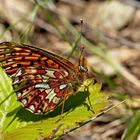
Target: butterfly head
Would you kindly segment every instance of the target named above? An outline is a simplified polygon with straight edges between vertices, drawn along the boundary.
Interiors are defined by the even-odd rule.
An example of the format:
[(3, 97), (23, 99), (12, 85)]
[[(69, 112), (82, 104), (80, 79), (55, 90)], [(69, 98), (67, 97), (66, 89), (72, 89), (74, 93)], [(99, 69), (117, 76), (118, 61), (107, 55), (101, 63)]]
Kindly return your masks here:
[(78, 66), (79, 72), (83, 73), (87, 73), (88, 70), (86, 66), (86, 61), (84, 56), (83, 55), (84, 46), (82, 45), (81, 44), (80, 49), (81, 52), (79, 58), (79, 62)]
[(87, 74), (88, 70), (86, 66), (86, 60), (84, 56), (82, 55), (84, 47), (82, 45), (81, 47), (81, 51), (78, 64), (78, 79), (81, 81), (83, 81), (85, 78)]
[(78, 68), (79, 72), (82, 73), (87, 73), (88, 70), (86, 66), (85, 59), (84, 57), (83, 57), (81, 62), (79, 63)]

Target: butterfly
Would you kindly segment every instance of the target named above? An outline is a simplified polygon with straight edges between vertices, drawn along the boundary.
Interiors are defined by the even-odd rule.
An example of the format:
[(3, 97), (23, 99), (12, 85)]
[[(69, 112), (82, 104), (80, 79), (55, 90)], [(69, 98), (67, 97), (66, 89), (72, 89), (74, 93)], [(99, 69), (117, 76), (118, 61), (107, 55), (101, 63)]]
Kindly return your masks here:
[(87, 73), (87, 69), (85, 66), (84, 62), (84, 58), (80, 57), (78, 66), (73, 65), (70, 61), (50, 52), (31, 46), (23, 44), (19, 44), (11, 42), (2, 42), (4, 43), (0, 43), (0, 65), (12, 79), (13, 88), (16, 92), (17, 100), (21, 102), (24, 107), (33, 113), (38, 114), (44, 114), (54, 110), (57, 106), (68, 98), (72, 93), (71, 91), (75, 92), (77, 89), (82, 83), (83, 82), (85, 73)]

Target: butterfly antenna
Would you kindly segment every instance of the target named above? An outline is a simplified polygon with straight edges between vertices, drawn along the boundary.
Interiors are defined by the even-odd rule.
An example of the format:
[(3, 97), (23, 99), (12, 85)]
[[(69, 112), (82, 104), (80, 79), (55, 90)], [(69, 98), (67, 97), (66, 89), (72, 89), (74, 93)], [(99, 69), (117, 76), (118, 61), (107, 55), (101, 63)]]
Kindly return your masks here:
[(81, 19), (80, 22), (81, 27), (80, 34), (80, 45), (82, 41), (83, 28), (83, 19)]
[[(79, 67), (81, 64), (81, 60), (84, 48), (84, 46), (82, 45), (80, 46), (80, 50), (79, 63)], [(82, 63), (82, 65), (83, 65), (83, 64)]]
[[(83, 29), (83, 19), (81, 19), (80, 22), (81, 27), (80, 34), (80, 39), (79, 37), (80, 41), (80, 44), (82, 44), (82, 39)], [(80, 47), (81, 54), (80, 52), (79, 61), (79, 67), (81, 64), (81, 59), (84, 48), (84, 46), (82, 45)]]
[(80, 24), (81, 22), (81, 26), (80, 37), (80, 45), (81, 43), (80, 48), (80, 53), (81, 51), (79, 58), (79, 63), (78, 68), (79, 66), (79, 71), (83, 72), (87, 72), (87, 67), (86, 69), (84, 62), (85, 64), (85, 59), (82, 55), (83, 53), (84, 47), (81, 42), (82, 42), (82, 38), (83, 28), (83, 21), (81, 18), (80, 22), (81, 20)]

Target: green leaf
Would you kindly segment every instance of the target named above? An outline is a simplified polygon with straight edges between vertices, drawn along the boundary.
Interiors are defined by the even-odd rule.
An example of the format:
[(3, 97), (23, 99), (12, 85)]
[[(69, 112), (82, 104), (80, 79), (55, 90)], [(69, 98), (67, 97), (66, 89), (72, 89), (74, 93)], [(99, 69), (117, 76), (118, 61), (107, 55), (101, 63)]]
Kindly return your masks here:
[(137, 112), (137, 113), (133, 118), (131, 122), (130, 122), (128, 127), (124, 133), (122, 137), (122, 140), (136, 140), (137, 137), (140, 133), (140, 112)]
[[(75, 95), (72, 95), (66, 100), (63, 113), (61, 116), (62, 107), (61, 105), (57, 107), (54, 111), (49, 113), (46, 115), (36, 115), (31, 113), (25, 109), (23, 107), (19, 108), (19, 104), (16, 100), (15, 94), (12, 94), (6, 101), (1, 104), (0, 109), (1, 114), (5, 114), (3, 115), (0, 116), (4, 119), (1, 119), (1, 130), (3, 139), (10, 140), (26, 140), (28, 139), (33, 140), (38, 139), (42, 137), (46, 138), (53, 137), (57, 138), (64, 135), (65, 134), (78, 127), (84, 125), (86, 121), (90, 121), (96, 116), (107, 106), (108, 102), (108, 97), (104, 94), (100, 92), (101, 86), (102, 85), (98, 83), (94, 84), (94, 81), (91, 79), (87, 79), (83, 84)], [(2, 82), (4, 86), (0, 86), (1, 93), (2, 99), (3, 100), (12, 92), (13, 92), (11, 84), (11, 80), (6, 76), (4, 72), (0, 68), (0, 74), (1, 76), (0, 81), (0, 85)], [(4, 110), (5, 103), (9, 105), (5, 108), (8, 110)], [(2, 120), (4, 120), (4, 124)]]
[[(14, 92), (13, 93), (12, 83), (11, 79), (8, 77), (2, 69), (0, 66), (0, 119), (1, 117), (0, 122), (0, 131), (3, 132), (6, 128), (7, 130), (7, 128), (14, 119), (15, 116), (19, 106), (19, 104), (16, 100), (15, 94), (13, 94)], [(11, 129), (12, 131), (12, 129), (17, 127), (17, 123), (15, 123), (17, 122), (13, 123), (12, 127), (9, 127), (9, 129)], [(8, 114), (11, 113), (12, 115)]]

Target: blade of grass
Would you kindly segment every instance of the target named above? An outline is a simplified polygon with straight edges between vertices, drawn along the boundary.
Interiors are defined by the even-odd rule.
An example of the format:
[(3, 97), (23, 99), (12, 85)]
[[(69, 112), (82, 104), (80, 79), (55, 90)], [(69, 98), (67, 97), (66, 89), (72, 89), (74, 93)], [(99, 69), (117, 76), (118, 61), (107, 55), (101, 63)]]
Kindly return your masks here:
[(70, 46), (72, 46), (72, 42), (71, 44), (66, 37), (66, 35), (62, 32), (61, 31), (56, 24), (53, 19), (49, 14), (48, 12), (45, 12), (45, 15), (50, 23), (57, 31), (60, 35), (64, 41), (69, 42)]
[(21, 42), (23, 43), (27, 43), (30, 35), (31, 35), (32, 32), (31, 32), (33, 28), (35, 19), (36, 19), (36, 16), (40, 8), (38, 5), (35, 5), (35, 6), (29, 15), (31, 18), (31, 22), (30, 20), (31, 23), (25, 28), (23, 33), (21, 37), (20, 38)]
[(72, 48), (71, 52), (68, 54), (67, 59), (70, 59), (71, 57), (74, 53), (75, 52), (78, 45), (80, 41), (81, 37), (79, 37), (76, 41), (73, 47)]
[(94, 70), (94, 73), (103, 80), (106, 81), (109, 86), (113, 89), (117, 88), (116, 87), (115, 83), (112, 82), (114, 81), (110, 80), (112, 79), (102, 73), (99, 72)]
[(121, 140), (136, 140), (138, 135), (140, 134), (140, 111), (138, 112), (137, 113), (133, 118), (127, 129), (124, 133)]

